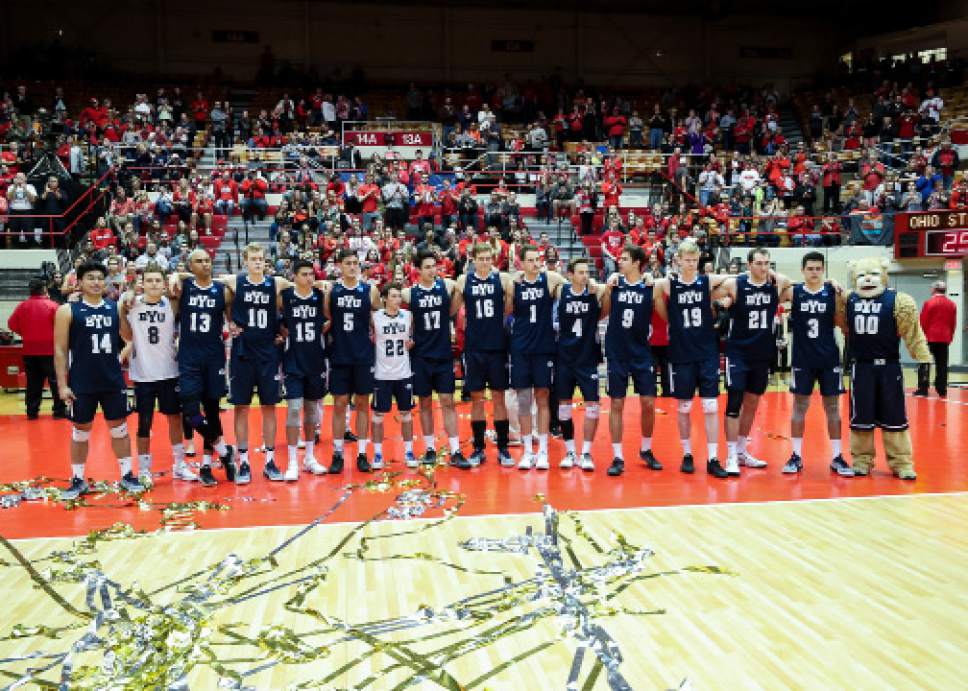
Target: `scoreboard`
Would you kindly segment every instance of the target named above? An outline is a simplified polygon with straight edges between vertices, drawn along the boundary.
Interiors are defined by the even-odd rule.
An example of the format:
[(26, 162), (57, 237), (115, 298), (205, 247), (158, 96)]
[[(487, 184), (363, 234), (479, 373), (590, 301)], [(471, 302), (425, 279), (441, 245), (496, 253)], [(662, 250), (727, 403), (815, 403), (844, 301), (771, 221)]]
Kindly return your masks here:
[(895, 215), (895, 258), (941, 257), (956, 258), (968, 256), (968, 211), (941, 211), (901, 213)]

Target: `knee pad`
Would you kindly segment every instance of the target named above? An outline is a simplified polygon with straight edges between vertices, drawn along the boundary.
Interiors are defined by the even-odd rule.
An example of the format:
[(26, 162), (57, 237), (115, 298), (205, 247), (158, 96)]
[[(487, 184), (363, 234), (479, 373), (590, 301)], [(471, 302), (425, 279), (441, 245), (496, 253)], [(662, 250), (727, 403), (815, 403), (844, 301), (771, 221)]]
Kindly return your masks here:
[(382, 424), (384, 416), (383, 413), (373, 412), (372, 415), (372, 424), (377, 425)]
[(128, 435), (128, 427), (126, 421), (115, 427), (110, 428), (110, 434), (112, 438), (117, 439), (125, 439)]
[(744, 392), (739, 390), (729, 390), (727, 393), (727, 404), (725, 414), (726, 417), (738, 418), (739, 417), (744, 397)]
[(408, 423), (412, 422), (412, 411), (406, 411), (401, 413), (400, 418), (402, 423)]
[(599, 418), (600, 414), (600, 404), (596, 402), (586, 404), (585, 409), (585, 418), (591, 420)]
[(71, 436), (72, 440), (78, 442), (85, 442), (89, 440), (91, 432), (90, 430), (84, 430), (73, 426)]
[(570, 403), (561, 403), (558, 407), (558, 417), (560, 421), (567, 421), (572, 419), (573, 413), (573, 405)]
[(532, 413), (533, 390), (529, 389), (522, 389), (517, 392), (517, 408), (519, 417), (530, 417)]
[(678, 402), (677, 408), (679, 413), (688, 415), (690, 413), (693, 406), (693, 402), (690, 398), (690, 400), (682, 400)]
[(299, 427), (301, 412), (303, 405), (303, 399), (298, 398), (296, 399), (288, 399), (287, 402), (286, 427)]
[(715, 398), (703, 398), (702, 401), (702, 409), (704, 414), (715, 414), (718, 410), (718, 400)]

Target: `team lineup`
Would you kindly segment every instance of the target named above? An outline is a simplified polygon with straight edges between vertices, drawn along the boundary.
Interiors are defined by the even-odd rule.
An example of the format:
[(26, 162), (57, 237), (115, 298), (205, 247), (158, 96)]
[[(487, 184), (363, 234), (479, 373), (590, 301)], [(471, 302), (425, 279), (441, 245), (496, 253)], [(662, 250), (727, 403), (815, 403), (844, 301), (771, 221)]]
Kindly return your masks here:
[[(92, 263), (77, 268), (78, 295), (58, 310), (55, 321), (55, 365), (61, 398), (71, 407), (71, 482), (64, 496), (74, 499), (90, 490), (84, 474), (93, 419), (101, 406), (125, 491), (138, 492), (151, 484), (150, 440), (155, 408), (167, 419), (175, 480), (217, 485), (212, 466), (217, 458), (228, 482), (250, 483), (249, 411), (256, 392), (261, 410), (264, 475), (270, 481), (298, 481), (301, 470), (316, 475), (343, 473), (346, 439), (356, 443), (356, 467), (363, 473), (383, 468), (384, 417), (397, 407), (408, 468), (437, 464), (434, 400), (440, 406), (450, 465), (464, 470), (484, 464), (488, 390), (499, 465), (524, 470), (549, 470), (549, 428), (555, 404), (565, 449), (559, 467), (595, 471), (592, 449), (601, 413), (599, 371), (604, 361), (612, 454), (608, 476), (624, 474), (623, 415), (630, 388), (639, 400), (642, 463), (654, 472), (664, 469), (653, 450), (658, 367), (666, 367), (670, 392), (677, 401), (677, 424), (682, 450), (681, 473), (694, 473), (692, 406), (699, 398), (706, 441), (706, 473), (719, 479), (741, 475), (740, 467), (765, 468), (768, 464), (750, 454), (749, 439), (760, 398), (765, 393), (778, 348), (777, 313), (788, 302), (791, 334), (792, 452), (781, 471), (792, 475), (803, 470), (803, 425), (813, 390), (818, 385), (827, 421), (831, 471), (846, 478), (856, 474), (842, 455), (840, 405), (844, 375), (835, 328), (849, 332), (850, 429), (906, 430), (894, 290), (866, 299), (826, 279), (823, 253), (809, 252), (802, 259), (803, 282), (796, 283), (771, 269), (768, 250), (751, 249), (746, 274), (699, 274), (700, 247), (687, 239), (677, 249), (678, 272), (657, 280), (643, 273), (647, 258), (641, 247), (627, 245), (620, 255), (618, 272), (603, 283), (592, 280), (588, 258), (571, 259), (565, 275), (544, 270), (539, 249), (528, 245), (520, 251), (521, 272), (496, 272), (490, 245), (475, 245), (466, 273), (453, 280), (438, 277), (434, 253), (417, 254), (418, 279), (410, 288), (390, 283), (382, 292), (362, 279), (358, 254), (350, 250), (339, 251), (340, 280), (317, 281), (311, 262), (296, 261), (291, 280), (265, 274), (265, 252), (257, 243), (246, 246), (242, 274), (213, 277), (211, 257), (201, 249), (189, 255), (189, 273), (168, 275), (151, 263), (141, 273), (139, 287), (113, 302), (105, 298), (105, 267)], [(472, 452), (462, 454), (455, 403), (454, 332), (461, 315), (464, 329), (463, 385), (471, 400)], [(333, 395), (332, 454), (328, 467), (315, 458), (325, 395)], [(122, 360), (128, 361), (137, 415), (137, 469), (132, 464)], [(510, 422), (504, 393), (514, 389), (523, 452), (516, 461), (510, 453)], [(725, 331), (725, 463), (719, 451), (720, 339)], [(275, 462), (276, 407), (285, 398), (287, 468)], [(658, 363), (650, 347), (654, 314), (668, 326), (667, 363)], [(220, 399), (227, 393), (234, 410), (234, 446), (227, 443), (219, 416)], [(185, 437), (199, 433), (205, 445), (197, 474), (186, 462)], [(584, 402), (583, 426), (579, 450), (573, 416), (576, 389)], [(413, 408), (418, 408), (424, 453), (415, 456)], [(349, 430), (350, 409), (356, 410), (355, 435)], [(223, 331), (231, 338), (227, 357)]]

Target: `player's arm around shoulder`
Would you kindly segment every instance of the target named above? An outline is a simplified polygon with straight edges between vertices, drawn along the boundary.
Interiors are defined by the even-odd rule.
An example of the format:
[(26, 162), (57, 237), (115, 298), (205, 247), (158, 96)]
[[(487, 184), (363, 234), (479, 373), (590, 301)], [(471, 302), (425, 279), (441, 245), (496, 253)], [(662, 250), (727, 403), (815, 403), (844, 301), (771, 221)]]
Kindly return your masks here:
[(67, 384), (70, 327), (72, 322), (72, 309), (70, 304), (62, 304), (55, 313), (54, 336), (54, 362), (57, 381), (61, 398), (66, 401), (72, 400), (73, 395)]
[(130, 322), (130, 314), (135, 305), (136, 296), (133, 291), (129, 290), (123, 293), (118, 300), (119, 320), (119, 329), (121, 338), (127, 342), (133, 341), (133, 331)]
[(566, 278), (556, 271), (545, 270), (546, 273), (549, 290), (552, 296), (556, 297), (559, 295), (561, 288), (566, 282)]
[(382, 301), (379, 289), (373, 284), (369, 285), (370, 294), (371, 308), (371, 312), (375, 311), (382, 308)]
[(726, 280), (719, 284), (715, 290), (711, 290), (711, 298), (720, 303), (723, 308), (728, 308), (736, 301), (736, 280), (735, 276), (729, 276)]
[(654, 279), (653, 288), (653, 307), (656, 312), (663, 320), (667, 320), (668, 308), (667, 309), (668, 297), (668, 279), (662, 278)]

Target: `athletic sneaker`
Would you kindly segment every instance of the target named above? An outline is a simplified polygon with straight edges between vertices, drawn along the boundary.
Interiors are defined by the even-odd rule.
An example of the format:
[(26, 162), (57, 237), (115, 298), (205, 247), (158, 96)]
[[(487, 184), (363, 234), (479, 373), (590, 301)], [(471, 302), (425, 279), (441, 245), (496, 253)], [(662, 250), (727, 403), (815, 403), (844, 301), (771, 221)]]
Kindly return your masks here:
[(172, 474), (174, 479), (190, 482), (198, 481), (199, 479), (184, 462), (174, 464)]
[(535, 468), (539, 470), (549, 470), (549, 461), (547, 453), (539, 453), (536, 457)]
[(343, 437), (344, 441), (351, 442), (357, 442), (358, 438), (352, 431), (346, 430)]
[(514, 467), (514, 462), (507, 448), (498, 448), (498, 456), (499, 464), (504, 467)]
[(790, 457), (782, 469), (782, 474), (796, 474), (801, 472), (803, 468), (803, 463), (801, 458), (797, 453), (792, 453)]
[(242, 461), (238, 467), (235, 476), (235, 483), (239, 485), (249, 484), (251, 481), (251, 470), (248, 461)]
[(485, 450), (482, 448), (475, 448), (468, 460), (470, 467), (476, 467), (484, 463), (485, 459)]
[(737, 460), (739, 465), (751, 468), (758, 468), (758, 469), (767, 467), (768, 463), (753, 456), (748, 451), (738, 455)]
[(269, 480), (279, 482), (284, 480), (284, 476), (280, 469), (275, 465), (274, 460), (270, 460), (264, 465), (263, 475)]
[(712, 458), (707, 461), (707, 474), (711, 475), (717, 478), (727, 478), (728, 474), (716, 458)]
[(421, 460), (424, 465), (436, 465), (437, 461), (437, 455), (435, 450), (431, 448), (428, 448), (423, 456)]
[(623, 474), (624, 470), (624, 460), (616, 457), (613, 460), (610, 467), (608, 468), (607, 473), (610, 476), (619, 476)]
[(842, 455), (838, 455), (831, 463), (830, 468), (840, 476), (845, 477), (855, 477), (855, 470), (843, 459)]
[(450, 465), (451, 465), (459, 469), (465, 470), (474, 467), (474, 464), (469, 460), (458, 450), (450, 455)]
[(200, 469), (199, 474), (199, 480), (202, 485), (206, 487), (212, 487), (217, 485), (217, 482), (212, 472), (211, 466), (207, 465), (203, 465)]
[(405, 463), (408, 468), (414, 469), (419, 467), (419, 462), (412, 452), (405, 452)]
[(369, 467), (373, 470), (382, 470), (384, 466), (384, 459), (381, 452), (374, 455), (374, 457), (372, 462)]
[(76, 477), (72, 477), (70, 484), (67, 488), (61, 491), (61, 498), (65, 500), (76, 500), (81, 496), (88, 493), (90, 490), (88, 483), (82, 478)]
[(645, 463), (648, 469), (656, 471), (661, 471), (663, 467), (660, 461), (655, 456), (652, 450), (650, 449), (645, 451), (640, 451), (640, 457)]
[(317, 461), (315, 458), (308, 458), (303, 460), (303, 469), (313, 475), (324, 475), (328, 473), (328, 469)]
[(134, 474), (129, 471), (129, 472), (123, 475), (120, 480), (120, 487), (124, 490), (133, 493), (138, 493), (143, 492), (145, 488)]
[(332, 456), (331, 464), (329, 468), (329, 474), (339, 474), (343, 472), (344, 468), (344, 459), (342, 453), (338, 452), (334, 452)]
[(680, 467), (680, 472), (688, 474), (693, 474), (695, 470), (694, 459), (692, 454), (684, 454)]
[(194, 443), (187, 443), (185, 446), (185, 455), (188, 457), (195, 457), (196, 453)]
[(298, 481), (299, 477), (299, 467), (298, 462), (288, 464), (284, 476), (284, 480), (287, 482), (294, 482)]
[(593, 472), (595, 468), (593, 459), (590, 453), (586, 453), (582, 455), (580, 463), (581, 469), (586, 472)]
[(515, 447), (522, 446), (522, 441), (519, 435), (509, 434), (508, 443), (508, 447)]
[(526, 453), (522, 455), (521, 459), (517, 467), (522, 470), (529, 470), (534, 467), (536, 462), (536, 455), (530, 452), (526, 452)]
[(564, 469), (568, 469), (573, 468), (577, 462), (576, 453), (569, 451), (562, 459), (560, 463), (560, 468)]
[(362, 472), (370, 472), (372, 468), (367, 457), (365, 453), (359, 453), (356, 460), (357, 469)]
[(728, 457), (725, 469), (727, 476), (736, 477), (740, 477), (740, 468), (737, 456), (732, 457)]
[(236, 468), (234, 460), (235, 456), (235, 448), (228, 444), (225, 456), (218, 457), (225, 471), (226, 475), (226, 479), (229, 483), (235, 481), (236, 473)]

